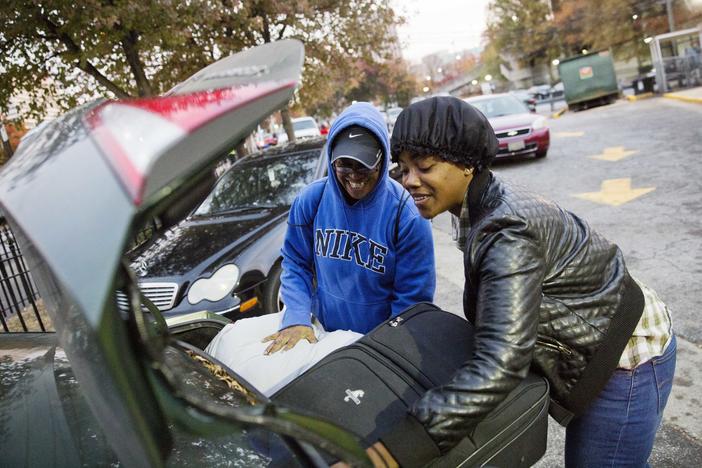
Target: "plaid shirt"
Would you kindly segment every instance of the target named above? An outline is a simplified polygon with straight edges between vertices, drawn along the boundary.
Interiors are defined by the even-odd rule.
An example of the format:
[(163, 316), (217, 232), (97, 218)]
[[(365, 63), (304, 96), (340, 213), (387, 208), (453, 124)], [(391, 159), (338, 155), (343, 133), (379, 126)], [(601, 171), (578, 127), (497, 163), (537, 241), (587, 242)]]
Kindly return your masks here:
[[(640, 364), (663, 354), (672, 336), (672, 322), (669, 310), (654, 291), (644, 285), (634, 278), (644, 294), (645, 304), (642, 316), (627, 344), (621, 356), (617, 368), (632, 369)], [(465, 245), (470, 229), (470, 222), (468, 206), (468, 197), (467, 192), (462, 207), (460, 217), (452, 216), (452, 233), (459, 249), (465, 252)]]
[(618, 364), (618, 368), (632, 369), (640, 364), (663, 354), (672, 336), (672, 322), (670, 313), (667, 307), (653, 290), (634, 279), (641, 289), (645, 299), (645, 306), (642, 316), (626, 346)]
[(466, 192), (461, 210), (460, 217), (451, 216), (452, 226), (452, 234), (453, 240), (457, 242), (457, 246), (461, 251), (465, 252), (465, 245), (470, 228), (470, 222), (468, 204), (468, 189)]

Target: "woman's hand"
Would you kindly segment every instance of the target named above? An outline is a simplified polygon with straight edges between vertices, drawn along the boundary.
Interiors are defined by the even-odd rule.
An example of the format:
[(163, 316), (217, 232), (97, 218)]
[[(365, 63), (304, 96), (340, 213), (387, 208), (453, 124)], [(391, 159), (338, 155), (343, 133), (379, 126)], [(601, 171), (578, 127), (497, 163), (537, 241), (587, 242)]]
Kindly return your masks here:
[[(399, 465), (384, 445), (379, 441), (366, 449), (369, 458), (373, 464), (374, 468), (399, 468)], [(348, 464), (344, 462), (338, 462), (331, 466), (334, 468), (349, 468)]]
[(311, 343), (316, 343), (317, 341), (312, 327), (301, 325), (289, 327), (266, 337), (261, 341), (263, 342), (274, 341), (264, 350), (264, 355), (268, 355), (277, 352), (281, 350), (286, 351), (293, 348), (301, 339), (305, 339)]

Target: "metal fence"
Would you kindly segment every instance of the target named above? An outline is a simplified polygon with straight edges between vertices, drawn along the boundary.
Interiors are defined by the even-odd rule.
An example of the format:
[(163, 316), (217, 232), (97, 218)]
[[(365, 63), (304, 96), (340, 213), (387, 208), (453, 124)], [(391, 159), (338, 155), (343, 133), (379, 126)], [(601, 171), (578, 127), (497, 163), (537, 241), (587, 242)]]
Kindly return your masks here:
[(4, 220), (0, 218), (0, 323), (2, 327), (1, 332), (9, 333), (16, 332), (42, 332), (53, 331), (48, 318), (45, 313), (36, 287), (12, 232)]
[(702, 55), (698, 54), (688, 54), (684, 56), (670, 57), (663, 58), (662, 61), (655, 64), (663, 81), (662, 85), (659, 90), (663, 92), (678, 89), (693, 87), (702, 85)]
[(653, 66), (655, 70), (657, 91), (663, 93), (679, 89), (700, 86), (702, 82), (702, 26), (656, 35), (652, 38), (646, 38), (649, 44)]
[[(21, 253), (11, 229), (0, 214), (0, 333), (31, 332), (53, 332), (54, 328), (44, 306), (30, 272)], [(158, 219), (152, 219), (136, 234), (129, 249), (135, 248), (147, 242), (164, 228)]]

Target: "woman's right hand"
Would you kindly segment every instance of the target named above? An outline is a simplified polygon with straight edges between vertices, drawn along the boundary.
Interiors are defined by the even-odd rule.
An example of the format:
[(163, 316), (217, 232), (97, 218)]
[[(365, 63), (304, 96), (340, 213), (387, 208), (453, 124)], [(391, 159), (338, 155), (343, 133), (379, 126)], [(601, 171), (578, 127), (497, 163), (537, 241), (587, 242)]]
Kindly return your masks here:
[[(372, 463), (374, 468), (399, 468), (399, 464), (397, 462), (382, 442), (378, 441), (366, 449), (368, 457)], [(333, 468), (350, 468), (350, 465), (344, 462), (337, 462), (330, 467)]]
[(312, 326), (298, 325), (286, 328), (264, 338), (262, 342), (274, 341), (264, 350), (264, 355), (268, 355), (277, 352), (281, 350), (286, 351), (293, 348), (301, 339), (305, 339), (311, 343), (316, 343), (317, 341)]

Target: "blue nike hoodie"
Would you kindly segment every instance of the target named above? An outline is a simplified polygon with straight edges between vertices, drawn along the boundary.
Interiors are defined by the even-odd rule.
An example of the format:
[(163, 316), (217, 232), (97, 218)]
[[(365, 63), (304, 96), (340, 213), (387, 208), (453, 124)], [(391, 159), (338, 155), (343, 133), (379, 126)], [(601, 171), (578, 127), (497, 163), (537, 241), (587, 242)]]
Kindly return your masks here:
[[(381, 114), (369, 103), (356, 103), (347, 108), (335, 121), (331, 127), (326, 148), (329, 176), (312, 183), (301, 192), (292, 204), (283, 249), (281, 292), (286, 309), (280, 329), (296, 325), (311, 325), (311, 314), (316, 316), (327, 331), (342, 329), (366, 333), (385, 320), (418, 302), (432, 301), (435, 289), (435, 268), (431, 224), (420, 216), (409, 194), (395, 181), (388, 176), (389, 148), (387, 129)], [(378, 181), (374, 189), (362, 199), (349, 204), (331, 166), (331, 144), (340, 131), (351, 125), (359, 125), (373, 132), (382, 144), (384, 153)]]

